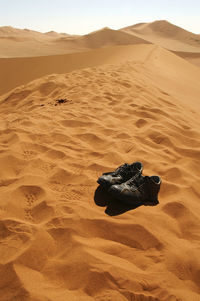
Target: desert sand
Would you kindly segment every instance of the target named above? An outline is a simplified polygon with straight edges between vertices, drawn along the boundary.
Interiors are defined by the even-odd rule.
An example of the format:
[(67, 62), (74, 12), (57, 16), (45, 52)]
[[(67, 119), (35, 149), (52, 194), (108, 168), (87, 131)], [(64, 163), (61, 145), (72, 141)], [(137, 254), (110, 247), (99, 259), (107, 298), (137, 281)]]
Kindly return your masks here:
[[(157, 44), (140, 42), (132, 45), (112, 45), (79, 53), (41, 57), (1, 58), (0, 65), (7, 80), (1, 74), (1, 92), (6, 94), (0, 95), (0, 198), (0, 301), (147, 301), (181, 301), (200, 300), (200, 208), (199, 197), (200, 173), (199, 169), (200, 149), (200, 101), (200, 68)], [(158, 175), (163, 177), (158, 206), (140, 206), (134, 209), (112, 198), (98, 187), (96, 180), (104, 172), (113, 170), (125, 162), (141, 161), (144, 166), (144, 175)], [(58, 104), (58, 99), (66, 99), (64, 103)]]
[(200, 35), (196, 35), (172, 24), (166, 21), (154, 21), (156, 22), (139, 24), (118, 30), (113, 30), (109, 28), (105, 28), (82, 36), (75, 36), (62, 33), (51, 32), (43, 33), (26, 29), (23, 30), (10, 27), (0, 27), (0, 95), (3, 94), (20, 85), (26, 84), (30, 81), (49, 74), (56, 73), (65, 73), (84, 68), (98, 66), (107, 63), (120, 62), (125, 60), (134, 59), (135, 53), (135, 48), (130, 47), (136, 45), (157, 45), (162, 47), (185, 59), (196, 66), (200, 67)]

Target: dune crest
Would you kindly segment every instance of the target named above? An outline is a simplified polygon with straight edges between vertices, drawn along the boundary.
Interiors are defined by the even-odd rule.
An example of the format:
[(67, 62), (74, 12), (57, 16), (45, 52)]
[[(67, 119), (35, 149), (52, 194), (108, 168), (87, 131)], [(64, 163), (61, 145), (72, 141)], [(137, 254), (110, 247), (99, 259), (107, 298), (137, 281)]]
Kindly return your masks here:
[(28, 57), (48, 55), (64, 54), (77, 52), (84, 51), (92, 49), (118, 45), (126, 45), (145, 44), (149, 44), (150, 42), (128, 33), (108, 28), (107, 27), (88, 34), (81, 36), (75, 35), (71, 35), (53, 32), (42, 33), (35, 31), (24, 29), (25, 30), (8, 27), (0, 27), (0, 57), (6, 58), (13, 57)]
[(165, 20), (162, 20), (149, 23), (141, 23), (126, 27), (119, 30), (114, 30), (107, 27), (95, 31), (81, 36), (75, 35), (71, 35), (64, 33), (58, 33), (54, 31), (43, 33), (27, 29), (19, 29), (8, 26), (0, 27), (0, 58), (32, 57), (39, 56), (56, 55), (87, 51), (98, 48), (123, 45), (150, 44), (155, 44), (165, 48), (173, 52), (187, 60), (194, 65), (199, 66), (200, 40), (200, 35), (188, 31)]
[(149, 23), (141, 23), (121, 29), (121, 30), (130, 34), (133, 34), (141, 38), (150, 42), (161, 46), (169, 50), (175, 51), (190, 52), (195, 52), (200, 53), (200, 39), (199, 35), (195, 34), (184, 29), (169, 22), (164, 20), (156, 21)]
[(149, 44), (149, 42), (136, 36), (123, 32), (117, 30), (113, 30), (109, 28), (104, 28), (102, 29), (89, 34), (82, 37), (79, 37), (77, 42), (83, 43), (84, 46), (90, 49), (108, 46), (119, 45), (126, 45), (133, 44), (131, 45), (140, 44)]
[[(193, 90), (198, 90), (198, 84), (199, 68), (197, 68), (177, 56), (166, 50), (165, 50), (158, 46), (150, 44), (138, 44), (136, 45), (118, 46), (106, 47), (79, 53), (43, 57), (0, 59), (0, 80), (2, 84), (0, 88), (0, 94), (3, 94), (16, 87), (27, 83), (42, 76), (54, 73), (65, 73), (84, 68), (101, 66), (105, 64), (116, 64), (121, 62), (132, 61), (137, 62), (140, 64), (151, 64), (151, 70), (153, 74), (154, 65), (157, 69), (161, 80), (163, 76), (162, 72), (166, 73), (166, 75), (171, 83), (175, 75), (176, 79), (176, 83), (181, 87), (182, 83), (181, 78), (183, 77), (189, 81), (193, 87), (190, 93), (193, 93)], [(190, 72), (197, 75), (190, 78)], [(167, 83), (164, 76), (163, 84)], [(175, 71), (174, 63), (177, 68)], [(178, 80), (178, 76), (180, 76), (180, 80)], [(182, 73), (184, 69), (185, 74)]]

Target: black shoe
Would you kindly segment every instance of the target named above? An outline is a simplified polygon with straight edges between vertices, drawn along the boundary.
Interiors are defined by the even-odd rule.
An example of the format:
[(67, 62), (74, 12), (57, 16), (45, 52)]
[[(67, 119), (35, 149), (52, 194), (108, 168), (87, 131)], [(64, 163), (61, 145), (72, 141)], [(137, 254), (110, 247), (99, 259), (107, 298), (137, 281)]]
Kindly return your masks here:
[(158, 176), (142, 176), (141, 174), (137, 174), (132, 178), (124, 183), (123, 183), (119, 185), (112, 185), (109, 190), (110, 193), (118, 199), (125, 202), (129, 204), (140, 203), (146, 205), (156, 205), (159, 203), (158, 199), (158, 195), (160, 188), (161, 182), (161, 178)]
[(118, 167), (115, 171), (111, 172), (103, 173), (103, 174), (97, 181), (97, 183), (108, 187), (115, 184), (120, 184), (128, 180), (137, 174), (141, 174), (143, 169), (143, 166), (141, 162), (135, 162), (131, 164), (128, 164), (126, 163)]

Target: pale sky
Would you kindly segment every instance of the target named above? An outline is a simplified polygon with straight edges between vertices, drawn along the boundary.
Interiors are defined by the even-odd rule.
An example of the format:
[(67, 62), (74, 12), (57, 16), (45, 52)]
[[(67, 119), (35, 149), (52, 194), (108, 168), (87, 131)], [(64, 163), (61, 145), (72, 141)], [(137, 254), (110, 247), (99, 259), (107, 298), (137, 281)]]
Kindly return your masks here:
[(0, 0), (0, 26), (11, 26), (22, 29), (26, 28), (38, 31), (45, 32), (52, 30), (59, 32), (63, 32), (71, 34), (85, 34), (105, 27), (109, 27), (113, 29), (118, 29), (127, 26), (142, 22), (152, 22), (156, 20), (166, 20), (187, 30), (200, 34), (200, 0)]

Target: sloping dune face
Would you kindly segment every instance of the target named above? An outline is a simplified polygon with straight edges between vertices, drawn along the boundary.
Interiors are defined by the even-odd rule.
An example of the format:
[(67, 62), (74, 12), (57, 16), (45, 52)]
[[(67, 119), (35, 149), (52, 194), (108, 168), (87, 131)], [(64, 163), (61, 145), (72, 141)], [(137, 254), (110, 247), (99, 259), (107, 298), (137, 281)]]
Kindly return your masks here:
[[(158, 47), (151, 46), (148, 50), (135, 60), (74, 71), (68, 74), (47, 76), (15, 89), (0, 98), (0, 124), (1, 128), (0, 143), (0, 192), (1, 196), (0, 219), (1, 252), (0, 257), (0, 301), (6, 301), (70, 301), (95, 300), (100, 301), (163, 300), (168, 301), (177, 300), (199, 300), (200, 265), (199, 261), (200, 241), (200, 217), (199, 189), (200, 180), (199, 161), (200, 157), (199, 114), (199, 102), (200, 88), (198, 84), (199, 70), (180, 58)], [(163, 182), (159, 197), (160, 205), (153, 207), (141, 206), (133, 210), (111, 198), (107, 193), (102, 194), (97, 185), (96, 180), (101, 173), (112, 170), (124, 162), (132, 162), (138, 160), (143, 162), (145, 175), (161, 175)], [(57, 99), (67, 99), (64, 103), (57, 103)]]
[(128, 33), (132, 33), (137, 36), (171, 50), (177, 51), (200, 52), (200, 36), (185, 30), (164, 20), (157, 21), (150, 23), (142, 23), (127, 27), (122, 29), (124, 31)]
[(196, 53), (188, 52), (183, 52), (179, 51), (181, 52), (173, 52), (176, 54), (185, 59), (191, 63), (199, 67), (200, 67), (200, 52), (194, 52)]
[(20, 85), (26, 84), (31, 81), (40, 77), (54, 73), (64, 73), (83, 68), (100, 66), (106, 63), (118, 63), (123, 62), (127, 60), (134, 59), (143, 58), (152, 46), (150, 45), (145, 45), (141, 44), (136, 47), (134, 45), (126, 46), (121, 46), (107, 47), (79, 53), (75, 53), (63, 55), (44, 56), (40, 57), (22, 58), (0, 58), (0, 80), (1, 84), (0, 89), (0, 94), (3, 94)]
[(78, 38), (77, 41), (82, 44), (87, 48), (91, 49), (96, 48), (107, 46), (117, 45), (142, 44), (147, 44), (151, 43), (147, 41), (131, 34), (122, 31), (114, 30), (113, 30), (109, 28), (103, 28), (103, 29)]

